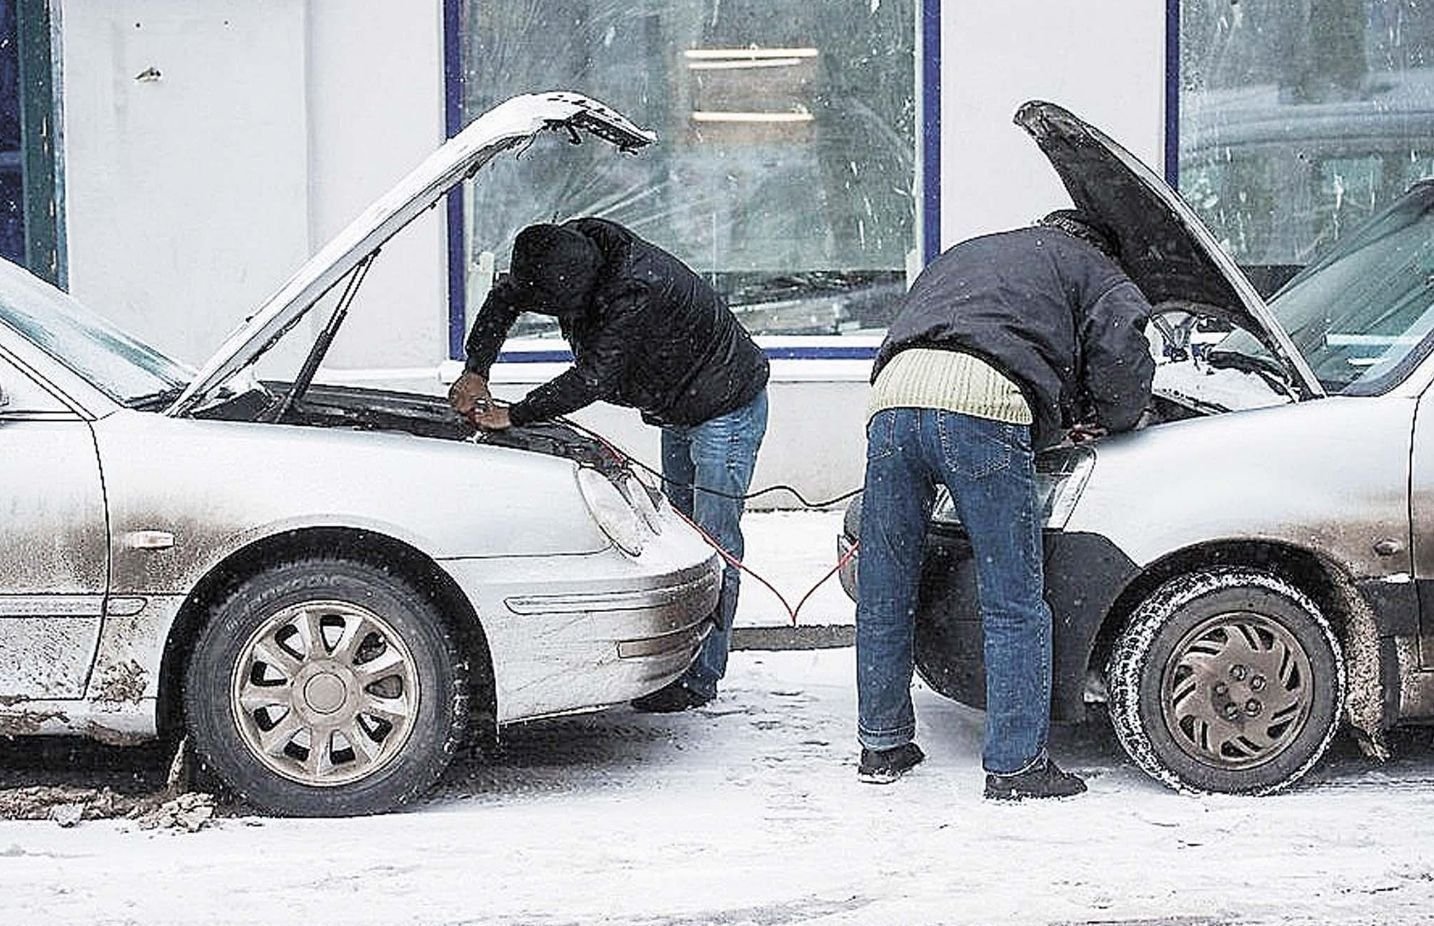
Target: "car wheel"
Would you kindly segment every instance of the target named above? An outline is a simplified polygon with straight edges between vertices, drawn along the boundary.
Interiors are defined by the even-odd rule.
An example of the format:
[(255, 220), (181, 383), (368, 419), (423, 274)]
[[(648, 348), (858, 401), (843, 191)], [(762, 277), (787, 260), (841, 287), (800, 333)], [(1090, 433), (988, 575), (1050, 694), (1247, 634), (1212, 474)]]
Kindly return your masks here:
[(380, 812), (402, 805), (426, 791), (441, 775), (461, 741), (467, 720), (468, 666), (434, 604), (403, 579), (382, 568), (344, 559), (312, 558), (277, 566), (246, 580), (216, 609), (195, 644), (186, 672), (185, 701), (187, 727), (201, 762), (241, 797), (273, 813), (306, 816), (342, 816)]
[(1147, 773), (1177, 789), (1258, 794), (1272, 793), (1295, 782), (1321, 758), (1335, 733), (1346, 688), (1341, 647), (1314, 601), (1284, 580), (1256, 570), (1226, 568), (1203, 570), (1167, 581), (1141, 604), (1117, 642), (1107, 671), (1111, 718), (1119, 740), (1132, 759)]

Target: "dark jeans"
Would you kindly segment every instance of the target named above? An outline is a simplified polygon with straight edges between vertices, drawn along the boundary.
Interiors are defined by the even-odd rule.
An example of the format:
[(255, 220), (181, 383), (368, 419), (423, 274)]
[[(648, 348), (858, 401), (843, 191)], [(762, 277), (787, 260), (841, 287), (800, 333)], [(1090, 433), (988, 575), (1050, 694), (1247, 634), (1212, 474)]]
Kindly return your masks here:
[(1029, 428), (936, 409), (900, 408), (881, 411), (868, 423), (867, 463), (861, 525), (856, 633), (859, 741), (868, 749), (889, 749), (911, 741), (916, 730), (910, 690), (913, 671), (913, 634), (924, 539), (937, 484), (946, 485), (970, 540), (976, 564), (986, 672), (987, 708), (983, 764), (987, 772), (1006, 774), (1021, 771), (1044, 755), (1048, 735), (1051, 676), (1051, 615), (1043, 596), (1041, 527), (1035, 489), (1033, 456)]
[[(749, 489), (757, 454), (767, 426), (767, 397), (765, 388), (753, 401), (743, 407), (694, 426), (680, 427), (671, 426), (662, 428), (662, 471), (667, 481), (664, 487), (673, 505), (691, 519), (738, 561), (744, 556), (744, 542), (739, 523), (745, 506), (742, 497)], [(727, 563), (724, 568), (719, 603), (720, 626), (709, 635), (698, 657), (679, 682), (699, 696), (710, 699), (716, 695), (718, 681), (724, 676), (740, 583), (740, 570)]]

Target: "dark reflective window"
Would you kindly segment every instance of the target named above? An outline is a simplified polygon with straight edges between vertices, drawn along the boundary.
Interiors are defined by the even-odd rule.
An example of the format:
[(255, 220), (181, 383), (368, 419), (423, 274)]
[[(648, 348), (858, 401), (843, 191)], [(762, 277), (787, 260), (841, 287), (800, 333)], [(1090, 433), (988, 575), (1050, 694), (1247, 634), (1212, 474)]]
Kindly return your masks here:
[(15, 0), (0, 0), (0, 257), (22, 264), (26, 261), (24, 214), (24, 182), (22, 168), (21, 103), (20, 90), (20, 61)]
[(1181, 192), (1240, 264), (1264, 267), (1300, 266), (1398, 197), (1414, 180), (1434, 174), (1434, 4), (1411, 0), (1181, 0), (1179, 182)]
[[(504, 269), (515, 234), (527, 224), (596, 214), (621, 222), (707, 275), (755, 334), (839, 333), (884, 327), (915, 247), (913, 186), (915, 166), (914, 54), (916, 17), (913, 0), (678, 0), (464, 0), (462, 30), (463, 108), (470, 119), (515, 93), (571, 89), (607, 102), (659, 135), (659, 144), (637, 157), (618, 157), (605, 146), (570, 147), (544, 137), (518, 159), (499, 159), (466, 191), (468, 303), (475, 310), (488, 285), (492, 268)], [(543, 333), (543, 319), (525, 317), (513, 335)]]

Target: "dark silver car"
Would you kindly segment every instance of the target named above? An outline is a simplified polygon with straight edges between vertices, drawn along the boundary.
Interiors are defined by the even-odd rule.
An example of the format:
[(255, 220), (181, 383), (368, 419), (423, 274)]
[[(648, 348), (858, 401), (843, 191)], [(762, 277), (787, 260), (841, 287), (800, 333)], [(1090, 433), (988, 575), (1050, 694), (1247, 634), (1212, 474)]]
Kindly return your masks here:
[[(411, 800), (441, 775), (473, 716), (490, 731), (513, 721), (617, 703), (653, 691), (685, 671), (710, 626), (721, 578), (717, 555), (665, 500), (599, 443), (560, 425), (478, 436), (437, 397), (311, 385), (320, 361), (381, 245), (497, 154), (551, 131), (635, 150), (654, 140), (620, 115), (582, 96), (556, 93), (514, 98), (478, 118), (361, 215), (281, 287), (197, 373), (169, 359), (21, 269), (0, 261), (0, 685), (0, 734), (72, 733), (120, 744), (186, 729), (200, 758), (238, 793), (275, 812), (322, 815), (374, 812)], [(256, 359), (317, 306), (327, 321), (294, 382), (260, 382), (249, 372)]]
[[(1130, 272), (1159, 313), (1149, 333), (1159, 364), (1147, 426), (1135, 432), (1049, 451), (1037, 459), (1046, 512), (1046, 595), (1054, 614), (1053, 715), (1081, 721), (1089, 701), (1106, 701), (1119, 741), (1142, 769), (1173, 787), (1264, 794), (1294, 783), (1320, 759), (1341, 723), (1348, 723), (1370, 755), (1386, 755), (1385, 732), (1394, 725), (1434, 720), (1434, 357), (1434, 182), (1424, 181), (1305, 270), (1266, 304), (1186, 205), (1152, 172), (1112, 140), (1055, 105), (1032, 102), (1015, 117), (1048, 156), (1077, 206), (1095, 213), (1117, 229)], [(934, 689), (969, 705), (985, 704), (981, 637), (970, 548), (946, 498), (931, 521), (917, 624), (917, 670)], [(859, 534), (860, 505), (851, 506), (839, 545), (844, 552)], [(855, 563), (842, 574), (849, 595), (855, 592)], [(1206, 319), (1235, 330), (1211, 336)]]

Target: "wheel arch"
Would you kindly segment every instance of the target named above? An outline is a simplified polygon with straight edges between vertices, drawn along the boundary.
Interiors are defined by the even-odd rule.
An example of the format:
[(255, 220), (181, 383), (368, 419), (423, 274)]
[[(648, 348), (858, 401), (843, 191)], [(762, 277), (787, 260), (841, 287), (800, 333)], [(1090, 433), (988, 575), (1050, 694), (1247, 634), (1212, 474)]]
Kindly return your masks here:
[(394, 569), (433, 601), (459, 639), (459, 643), (471, 663), (471, 705), (478, 733), (492, 737), (496, 731), (496, 689), (491, 651), (479, 617), (471, 601), (445, 569), (425, 553), (400, 540), (384, 534), (357, 528), (313, 527), (284, 531), (254, 541), (228, 555), (201, 578), (183, 602), (167, 635), (161, 660), (156, 718), (161, 737), (177, 739), (183, 729), (183, 673), (199, 635), (207, 623), (211, 608), (226, 598), (237, 585), (275, 563), (300, 559), (310, 554), (341, 555), (362, 563)]
[(1378, 750), (1386, 720), (1378, 632), (1371, 606), (1357, 588), (1350, 574), (1340, 565), (1308, 548), (1285, 542), (1253, 539), (1212, 542), (1191, 546), (1169, 554), (1143, 569), (1115, 598), (1091, 642), (1085, 668), (1103, 673), (1116, 641), (1131, 620), (1137, 607), (1167, 580), (1199, 569), (1221, 567), (1242, 567), (1268, 572), (1289, 582), (1312, 599), (1329, 622), (1343, 650), (1347, 681), (1346, 718), (1359, 733), (1361, 741)]

